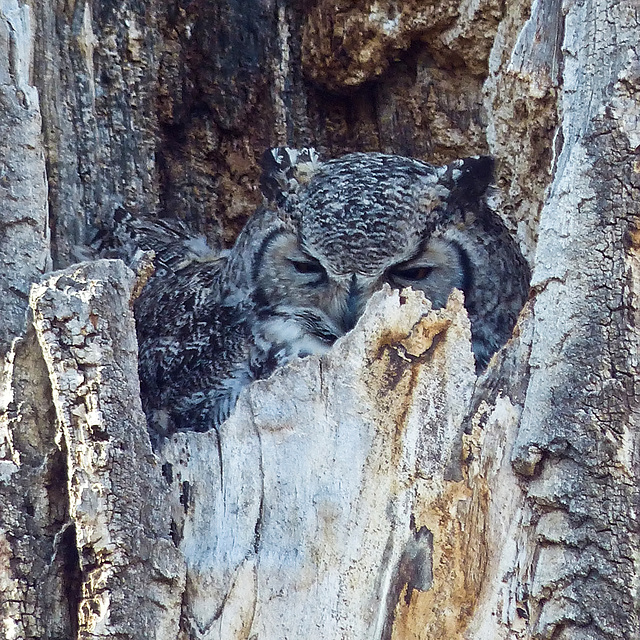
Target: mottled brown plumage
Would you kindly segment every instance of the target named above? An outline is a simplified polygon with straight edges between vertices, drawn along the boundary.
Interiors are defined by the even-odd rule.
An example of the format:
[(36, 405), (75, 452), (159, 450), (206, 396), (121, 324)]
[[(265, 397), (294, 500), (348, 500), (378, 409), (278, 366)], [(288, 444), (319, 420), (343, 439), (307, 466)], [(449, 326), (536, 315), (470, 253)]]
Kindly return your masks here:
[(410, 286), (425, 293), (437, 308), (443, 305), (454, 286), (463, 290), (472, 325), (473, 348), (480, 370), (507, 340), (527, 296), (529, 273), (524, 259), (497, 214), (486, 204), (494, 162), (488, 157), (461, 159), (439, 168), (413, 159), (375, 153), (357, 153), (320, 164), (313, 150), (273, 149), (264, 154), (262, 188), (270, 201), (252, 216), (231, 251), (216, 256), (177, 222), (159, 222), (120, 214), (107, 244), (130, 256), (136, 249), (155, 250), (158, 269), (136, 303), (142, 392), (145, 411), (154, 432), (165, 434), (177, 429), (205, 430), (219, 425), (230, 413), (242, 388), (291, 359), (325, 351), (337, 338), (353, 328), (372, 293), (387, 283), (396, 288)]

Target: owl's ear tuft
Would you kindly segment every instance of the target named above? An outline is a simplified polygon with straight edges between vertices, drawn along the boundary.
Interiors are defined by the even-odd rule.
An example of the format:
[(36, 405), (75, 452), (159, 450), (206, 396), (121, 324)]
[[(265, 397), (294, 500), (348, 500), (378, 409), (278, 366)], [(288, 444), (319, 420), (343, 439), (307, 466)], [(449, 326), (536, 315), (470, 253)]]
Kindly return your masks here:
[(260, 186), (263, 194), (268, 200), (281, 205), (293, 194), (299, 190), (300, 186), (307, 183), (320, 166), (319, 155), (313, 148), (294, 149), (286, 147), (269, 148), (263, 155), (260, 162), (262, 170), (260, 181)]
[(451, 191), (453, 199), (463, 201), (474, 201), (483, 197), (492, 183), (494, 176), (495, 159), (490, 156), (476, 156), (453, 161), (445, 167), (445, 172), (440, 181)]

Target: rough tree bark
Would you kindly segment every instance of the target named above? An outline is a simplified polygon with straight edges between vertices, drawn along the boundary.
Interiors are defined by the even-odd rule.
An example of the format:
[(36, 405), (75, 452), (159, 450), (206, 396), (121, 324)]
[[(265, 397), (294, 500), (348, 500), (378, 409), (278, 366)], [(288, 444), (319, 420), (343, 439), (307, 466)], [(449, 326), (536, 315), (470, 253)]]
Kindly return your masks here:
[[(237, 638), (460, 639), (528, 638), (599, 640), (640, 638), (638, 535), (639, 480), (638, 347), (640, 128), (640, 44), (637, 6), (629, 1), (485, 0), (463, 2), (334, 0), (111, 1), (0, 0), (0, 638), (92, 638), (233, 639)], [(531, 295), (510, 341), (479, 380), (474, 373), (466, 314), (456, 294), (436, 313), (412, 292), (380, 291), (357, 326), (325, 356), (298, 361), (245, 390), (232, 417), (216, 432), (178, 434), (152, 452), (140, 403), (131, 299), (145, 280), (116, 260), (86, 260), (88, 240), (120, 204), (135, 212), (182, 218), (220, 247), (228, 245), (259, 200), (257, 159), (267, 145), (314, 145), (327, 157), (353, 150), (381, 150), (436, 161), (487, 151), (499, 158), (500, 210), (519, 240), (533, 272)]]

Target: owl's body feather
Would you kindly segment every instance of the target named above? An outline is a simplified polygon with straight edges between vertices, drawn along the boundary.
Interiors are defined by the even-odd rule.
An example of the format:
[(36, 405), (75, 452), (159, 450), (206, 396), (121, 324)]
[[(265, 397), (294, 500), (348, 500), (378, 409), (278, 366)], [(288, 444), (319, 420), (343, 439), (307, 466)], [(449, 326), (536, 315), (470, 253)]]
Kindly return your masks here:
[(130, 255), (133, 248), (155, 251), (158, 268), (136, 303), (143, 404), (153, 430), (163, 435), (177, 429), (205, 430), (217, 426), (229, 415), (242, 388), (293, 358), (326, 351), (337, 338), (353, 328), (372, 293), (387, 283), (396, 288), (410, 286), (425, 293), (436, 308), (444, 305), (453, 287), (463, 290), (472, 325), (473, 349), (480, 369), (486, 366), (492, 354), (507, 341), (527, 295), (529, 273), (526, 263), (500, 219), (487, 205), (486, 195), (492, 176), (493, 161), (485, 157), (455, 161), (446, 167), (435, 167), (413, 159), (374, 153), (356, 153), (320, 164), (313, 150), (276, 149), (265, 154), (262, 186), (272, 202), (254, 213), (229, 252), (215, 256), (177, 223), (153, 222), (122, 216), (112, 234), (116, 247)]

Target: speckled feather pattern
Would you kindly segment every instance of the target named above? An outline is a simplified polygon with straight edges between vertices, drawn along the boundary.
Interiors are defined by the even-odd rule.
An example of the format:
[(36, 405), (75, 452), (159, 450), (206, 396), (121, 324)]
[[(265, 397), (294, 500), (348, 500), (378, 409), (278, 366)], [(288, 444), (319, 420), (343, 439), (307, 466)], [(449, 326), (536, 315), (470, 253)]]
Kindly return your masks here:
[(492, 354), (506, 342), (527, 296), (529, 272), (515, 242), (486, 201), (494, 163), (489, 157), (458, 160), (439, 168), (414, 159), (375, 153), (358, 153), (321, 163), (312, 149), (294, 150), (283, 148), (265, 153), (262, 187), (270, 200), (251, 217), (231, 251), (216, 255), (177, 221), (158, 221), (119, 213), (109, 236), (102, 239), (103, 252), (131, 259), (138, 250), (154, 250), (157, 271), (143, 290), (135, 306), (140, 354), (139, 368), (144, 409), (155, 438), (179, 429), (205, 430), (216, 427), (229, 415), (241, 390), (253, 380), (267, 376), (274, 368), (294, 358), (322, 352), (354, 325), (371, 294), (386, 282), (396, 287), (414, 286), (441, 307), (454, 286), (463, 289), (472, 325), (473, 346), (479, 368), (485, 367)]
[(380, 154), (356, 153), (340, 159), (327, 162), (320, 170), (292, 208), (299, 216), (302, 243), (314, 253), (332, 256), (336, 271), (346, 273), (351, 272), (372, 273), (400, 261), (410, 248), (423, 237), (431, 233), (445, 213), (444, 203), (450, 192), (443, 184), (439, 183), (436, 168), (411, 159)]

